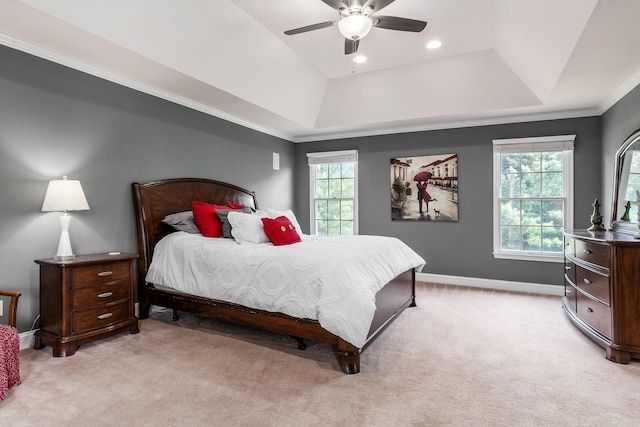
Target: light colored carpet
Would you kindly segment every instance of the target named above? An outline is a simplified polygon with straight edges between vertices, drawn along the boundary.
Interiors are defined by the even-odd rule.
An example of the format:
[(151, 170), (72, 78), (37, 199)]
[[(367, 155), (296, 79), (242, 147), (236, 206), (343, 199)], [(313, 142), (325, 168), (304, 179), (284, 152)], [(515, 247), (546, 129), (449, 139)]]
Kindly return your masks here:
[(407, 309), (362, 355), (362, 372), (357, 375), (343, 375), (330, 346), (311, 342), (307, 351), (298, 351), (293, 339), (184, 315), (178, 325), (170, 321), (170, 313), (157, 314), (151, 319), (142, 321), (139, 335), (125, 334), (81, 347), (73, 357), (53, 358), (49, 347), (43, 350), (24, 350), (21, 354), (22, 384), (10, 391), (0, 406), (0, 424), (8, 426), (72, 425), (201, 426), (432, 426), (557, 425), (586, 426), (597, 425), (640, 426), (640, 361), (622, 365), (606, 361), (603, 350), (578, 331), (563, 314), (558, 297), (532, 295), (419, 283), (417, 291), (418, 307)]

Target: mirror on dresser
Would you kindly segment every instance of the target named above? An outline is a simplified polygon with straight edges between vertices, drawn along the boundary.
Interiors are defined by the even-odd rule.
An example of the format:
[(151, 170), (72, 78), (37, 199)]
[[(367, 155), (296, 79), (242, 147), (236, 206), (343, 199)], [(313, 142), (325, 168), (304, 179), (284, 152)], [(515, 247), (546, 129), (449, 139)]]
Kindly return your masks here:
[(638, 217), (639, 196), (637, 192), (640, 191), (640, 130), (637, 130), (628, 137), (621, 145), (616, 154), (615, 176), (613, 198), (611, 225), (612, 230), (628, 233), (637, 234), (639, 230)]

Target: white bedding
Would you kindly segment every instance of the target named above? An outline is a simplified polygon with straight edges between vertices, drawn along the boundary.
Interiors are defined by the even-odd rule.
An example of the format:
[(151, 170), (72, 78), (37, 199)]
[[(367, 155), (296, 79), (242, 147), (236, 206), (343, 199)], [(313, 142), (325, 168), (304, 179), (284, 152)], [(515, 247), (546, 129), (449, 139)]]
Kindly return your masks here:
[(233, 239), (211, 238), (176, 231), (162, 239), (155, 247), (153, 259), (146, 277), (147, 282), (201, 296), (231, 302), (258, 309), (286, 314), (291, 316), (318, 320), (322, 327), (357, 347), (362, 347), (365, 343), (375, 310), (375, 294), (386, 284), (401, 273), (412, 268), (419, 272), (426, 263), (422, 258), (401, 241), (395, 238), (366, 235), (333, 237), (304, 236), (303, 242), (285, 246), (275, 246), (271, 244), (239, 245)]

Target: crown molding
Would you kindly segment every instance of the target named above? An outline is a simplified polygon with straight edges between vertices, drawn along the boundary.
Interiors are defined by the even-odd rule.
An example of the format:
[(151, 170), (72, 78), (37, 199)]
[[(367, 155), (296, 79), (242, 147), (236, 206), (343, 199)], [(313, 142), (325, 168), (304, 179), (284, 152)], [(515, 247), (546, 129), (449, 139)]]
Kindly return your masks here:
[(462, 128), (509, 124), (525, 122), (529, 122), (575, 118), (597, 116), (602, 114), (600, 108), (588, 108), (553, 112), (513, 115), (502, 115), (484, 118), (463, 120), (453, 120), (434, 123), (406, 126), (388, 127), (383, 129), (360, 131), (348, 131), (327, 133), (296, 137), (292, 138), (292, 142), (299, 143), (363, 137), (416, 132)]
[(636, 87), (640, 84), (640, 70), (632, 76), (609, 96), (605, 100), (600, 106), (600, 114), (604, 114), (605, 112), (619, 101)]

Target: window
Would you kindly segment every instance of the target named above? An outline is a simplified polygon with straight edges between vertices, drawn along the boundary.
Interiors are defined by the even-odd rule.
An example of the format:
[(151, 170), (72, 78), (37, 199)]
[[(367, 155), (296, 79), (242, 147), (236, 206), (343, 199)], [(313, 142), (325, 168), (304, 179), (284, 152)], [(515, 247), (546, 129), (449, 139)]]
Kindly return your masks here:
[(563, 229), (573, 228), (573, 150), (575, 135), (548, 137), (493, 140), (494, 154), (493, 171), (494, 183), (494, 257), (499, 258), (563, 262)]
[(357, 210), (357, 150), (348, 150), (307, 154), (310, 171), (310, 192), (311, 208), (310, 234), (333, 236), (338, 235), (352, 235), (358, 233)]

